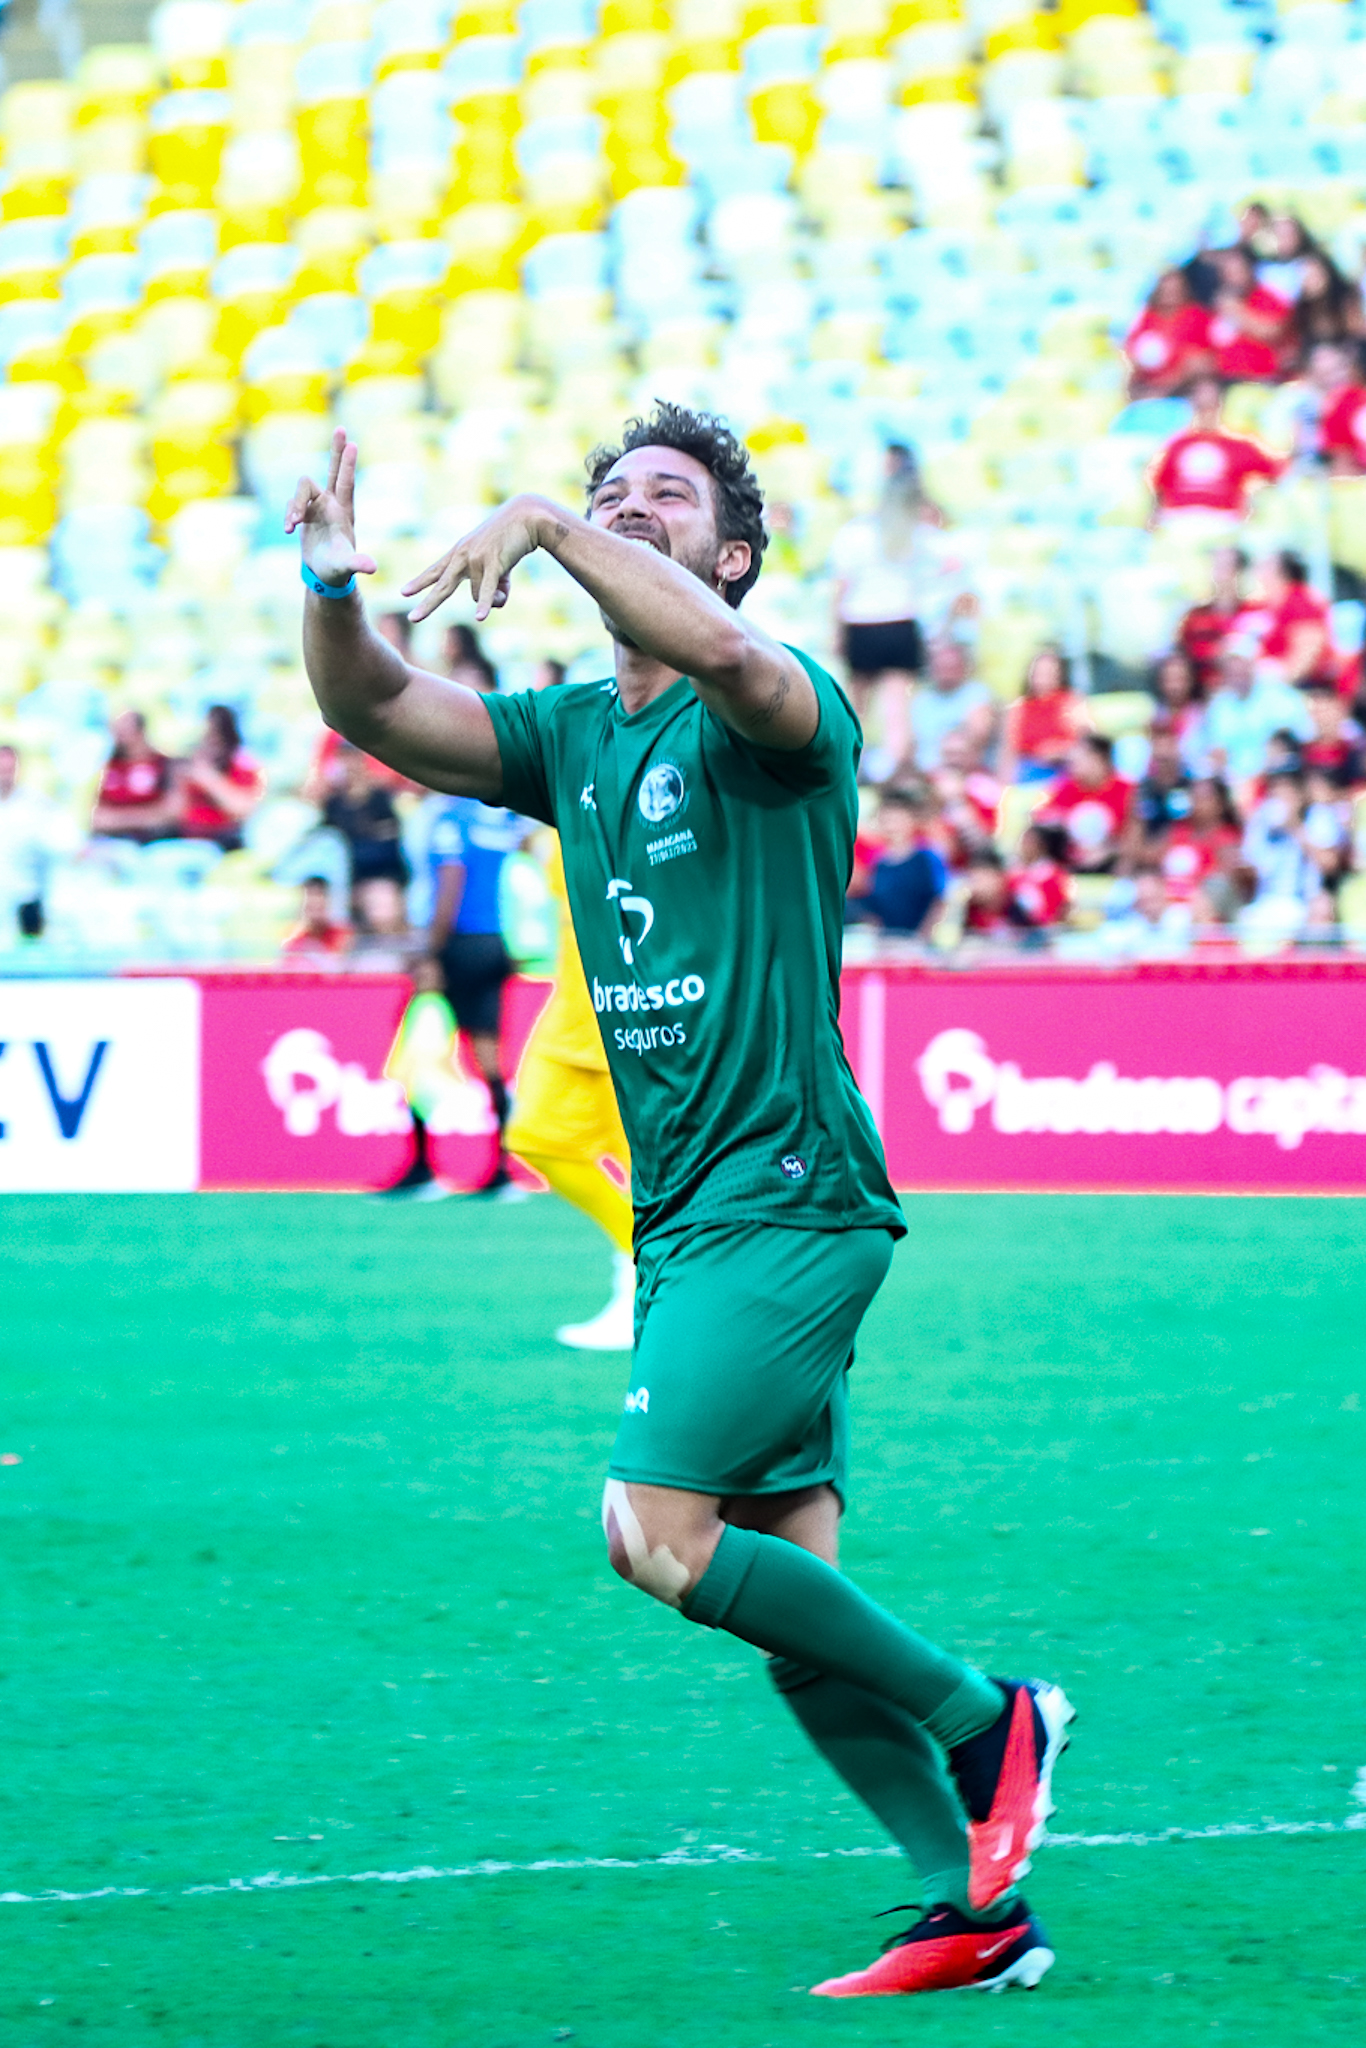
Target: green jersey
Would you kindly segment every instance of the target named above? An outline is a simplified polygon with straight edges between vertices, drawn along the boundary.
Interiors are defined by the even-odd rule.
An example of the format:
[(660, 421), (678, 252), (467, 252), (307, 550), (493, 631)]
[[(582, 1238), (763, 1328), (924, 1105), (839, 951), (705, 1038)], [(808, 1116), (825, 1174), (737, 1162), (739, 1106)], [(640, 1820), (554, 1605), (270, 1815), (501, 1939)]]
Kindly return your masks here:
[(838, 1024), (842, 914), (857, 820), (858, 723), (833, 677), (798, 653), (818, 693), (820, 725), (809, 745), (791, 752), (760, 746), (737, 734), (703, 704), (685, 677), (635, 714), (626, 714), (613, 682), (486, 699), (501, 754), (506, 805), (558, 827), (574, 927), (632, 1154), (636, 1241), (705, 1225), (765, 1223), (812, 1229), (904, 1228), (873, 1121), (847, 1063)]

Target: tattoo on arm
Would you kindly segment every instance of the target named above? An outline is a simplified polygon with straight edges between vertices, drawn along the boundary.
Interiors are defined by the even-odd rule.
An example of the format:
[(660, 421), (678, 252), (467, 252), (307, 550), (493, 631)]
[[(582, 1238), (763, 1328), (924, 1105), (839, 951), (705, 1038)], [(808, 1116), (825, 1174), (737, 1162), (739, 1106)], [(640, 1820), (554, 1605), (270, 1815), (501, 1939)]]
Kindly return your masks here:
[(790, 693), (790, 680), (784, 665), (780, 663), (777, 667), (772, 688), (766, 698), (756, 709), (756, 721), (762, 724), (770, 724), (780, 716)]

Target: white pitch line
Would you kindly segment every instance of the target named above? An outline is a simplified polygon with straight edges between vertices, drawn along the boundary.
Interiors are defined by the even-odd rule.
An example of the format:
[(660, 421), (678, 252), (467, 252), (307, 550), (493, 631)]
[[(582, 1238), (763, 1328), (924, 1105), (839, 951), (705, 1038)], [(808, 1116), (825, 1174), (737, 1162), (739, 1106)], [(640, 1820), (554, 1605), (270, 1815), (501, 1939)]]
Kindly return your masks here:
[[(677, 1849), (655, 1857), (633, 1859), (615, 1858), (544, 1859), (521, 1863), (489, 1859), (465, 1866), (419, 1866), (406, 1870), (304, 1875), (270, 1871), (254, 1877), (182, 1887), (179, 1891), (159, 1892), (147, 1887), (107, 1886), (85, 1892), (48, 1888), (33, 1894), (11, 1891), (0, 1893), (0, 1905), (88, 1902), (108, 1898), (182, 1897), (269, 1892), (343, 1884), (400, 1884), (558, 1871), (637, 1870), (701, 1867), (739, 1863), (772, 1863), (782, 1859), (775, 1855), (713, 1843), (700, 1849)], [(1174, 1827), (1151, 1833), (1046, 1834), (1041, 1847), (1069, 1849), (1158, 1846), (1188, 1842), (1256, 1837), (1319, 1835), (1366, 1830), (1366, 1812), (1341, 1821), (1227, 1823), (1192, 1829)], [(901, 1858), (903, 1853), (895, 1844), (797, 1853), (801, 1860)]]

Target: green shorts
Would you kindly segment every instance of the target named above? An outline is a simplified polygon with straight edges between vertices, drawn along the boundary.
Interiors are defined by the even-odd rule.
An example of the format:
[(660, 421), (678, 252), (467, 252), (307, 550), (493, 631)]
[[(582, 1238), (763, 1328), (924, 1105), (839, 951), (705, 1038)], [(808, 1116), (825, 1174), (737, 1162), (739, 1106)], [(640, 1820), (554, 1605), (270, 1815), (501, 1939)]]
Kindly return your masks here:
[(831, 1232), (770, 1226), (721, 1226), (645, 1243), (638, 1259), (633, 1375), (609, 1468), (612, 1478), (728, 1497), (786, 1492), (829, 1482), (844, 1498), (848, 1453), (848, 1377), (858, 1327), (890, 1264), (894, 1239), (883, 1227)]

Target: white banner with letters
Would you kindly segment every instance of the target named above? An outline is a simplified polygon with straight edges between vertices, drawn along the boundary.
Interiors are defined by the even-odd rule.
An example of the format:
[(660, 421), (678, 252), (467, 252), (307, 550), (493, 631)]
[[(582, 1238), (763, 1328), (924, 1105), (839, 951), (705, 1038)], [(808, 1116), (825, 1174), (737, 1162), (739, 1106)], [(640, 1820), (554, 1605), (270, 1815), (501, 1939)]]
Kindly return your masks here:
[(0, 980), (0, 1191), (185, 1191), (198, 1186), (200, 1143), (200, 989), (195, 982), (181, 979), (76, 981)]

